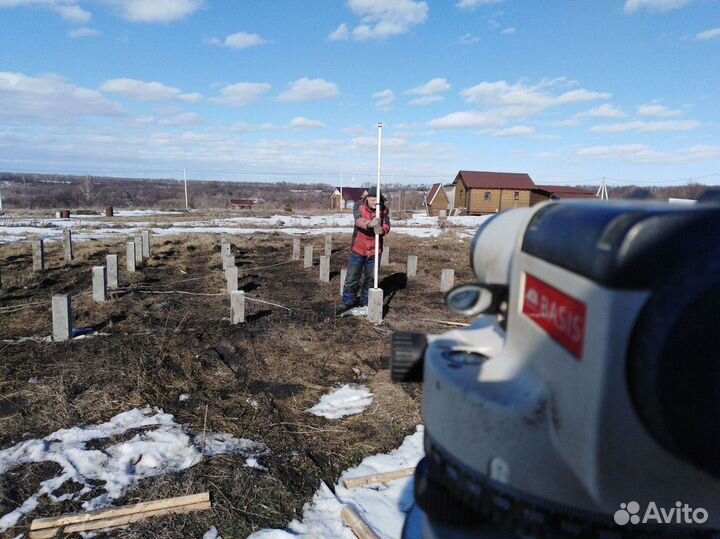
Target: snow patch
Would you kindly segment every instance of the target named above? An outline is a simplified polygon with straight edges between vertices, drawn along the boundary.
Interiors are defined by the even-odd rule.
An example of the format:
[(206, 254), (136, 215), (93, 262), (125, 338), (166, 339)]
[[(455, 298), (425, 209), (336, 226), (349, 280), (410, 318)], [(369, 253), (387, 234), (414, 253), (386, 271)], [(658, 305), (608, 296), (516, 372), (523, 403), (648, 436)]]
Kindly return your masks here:
[[(423, 444), (424, 427), (420, 424), (415, 433), (405, 438), (400, 447), (390, 453), (371, 456), (364, 459), (359, 466), (346, 470), (335, 488), (335, 496), (322, 482), (312, 501), (304, 505), (302, 521), (292, 520), (284, 530), (261, 530), (251, 535), (246, 539), (295, 539), (302, 538), (325, 539), (355, 539), (353, 532), (342, 523), (340, 513), (344, 504), (352, 506), (369, 525), (381, 539), (395, 539), (400, 537), (405, 517), (413, 502), (413, 477), (407, 477), (384, 484), (373, 484), (352, 489), (342, 487), (342, 481), (347, 478), (393, 471), (414, 467), (424, 455)], [(411, 529), (409, 537), (420, 539), (421, 529)]]
[(338, 419), (345, 416), (358, 414), (364, 411), (373, 402), (373, 394), (364, 386), (346, 384), (333, 392), (322, 396), (320, 402), (313, 407), (307, 410), (308, 413), (330, 419)]
[[(59, 430), (41, 439), (28, 440), (0, 452), (0, 475), (24, 464), (43, 462), (55, 462), (63, 468), (58, 476), (42, 482), (38, 491), (13, 511), (0, 518), (0, 532), (5, 532), (37, 507), (43, 495), (54, 503), (95, 495), (83, 503), (84, 510), (92, 510), (109, 505), (141, 479), (179, 471), (194, 466), (205, 458), (223, 454), (237, 454), (251, 459), (267, 454), (268, 450), (264, 444), (221, 433), (211, 433), (203, 437), (192, 432), (175, 422), (174, 417), (160, 410), (147, 407), (118, 414), (106, 423)], [(57, 496), (53, 494), (68, 481), (74, 481), (83, 486), (78, 491)], [(121, 435), (132, 436), (124, 441), (113, 443), (112, 438)], [(107, 445), (103, 446), (102, 441), (107, 439)], [(102, 483), (102, 488), (93, 486)]]

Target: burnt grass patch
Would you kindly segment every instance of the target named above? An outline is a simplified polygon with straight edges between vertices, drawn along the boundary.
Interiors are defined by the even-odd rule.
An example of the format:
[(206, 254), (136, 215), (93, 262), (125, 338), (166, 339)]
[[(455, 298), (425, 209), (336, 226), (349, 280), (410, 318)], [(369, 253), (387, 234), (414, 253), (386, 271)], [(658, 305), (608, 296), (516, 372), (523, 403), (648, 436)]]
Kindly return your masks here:
[[(303, 260), (291, 261), (292, 237), (275, 233), (252, 236), (228, 236), (240, 269), (240, 286), (247, 292), (246, 324), (231, 325), (217, 236), (191, 235), (154, 238), (153, 255), (136, 274), (125, 273), (124, 240), (76, 243), (76, 260), (65, 265), (60, 244), (47, 244), (46, 273), (32, 273), (28, 244), (1, 245), (3, 287), (0, 291), (0, 450), (27, 439), (44, 437), (58, 429), (103, 422), (124, 411), (147, 405), (163, 409), (194, 432), (223, 432), (265, 443), (271, 452), (260, 459), (267, 472), (246, 467), (244, 457), (218, 456), (178, 473), (143, 480), (115, 503), (126, 504), (209, 490), (214, 503), (211, 511), (149, 520), (112, 533), (112, 537), (200, 537), (214, 524), (224, 538), (239, 538), (265, 527), (284, 527), (291, 519), (302, 517), (302, 505), (311, 499), (321, 479), (334, 483), (344, 469), (358, 464), (365, 456), (392, 450), (420, 423), (421, 387), (391, 384), (389, 372), (390, 334), (396, 330), (438, 333), (450, 329), (439, 321), (466, 322), (446, 309), (438, 285), (442, 268), (455, 268), (456, 283), (472, 281), (468, 260), (469, 241), (450, 233), (434, 240), (388, 235), (392, 260), (380, 270), (386, 297), (385, 324), (375, 327), (362, 318), (336, 316), (341, 306), (338, 271), (348, 262), (350, 234), (334, 234), (330, 283), (319, 283), (317, 267), (303, 269)], [(374, 402), (364, 413), (333, 421), (305, 413), (325, 393), (347, 382), (367, 385), (374, 395)], [(0, 515), (10, 512), (37, 490), (38, 483), (58, 474), (57, 464), (24, 465), (0, 475)], [(105, 335), (62, 343), (20, 339), (51, 335), (50, 299), (53, 293), (72, 293), (76, 328), (99, 328)], [(91, 266), (103, 263), (106, 253), (121, 254), (120, 288), (105, 304), (94, 304), (91, 297)], [(10, 538), (26, 531), (32, 518), (82, 510), (80, 501), (51, 504), (42, 496), (39, 508), (5, 535)], [(409, 254), (418, 255), (418, 278), (405, 278), (405, 263)], [(313, 244), (316, 258), (324, 252), (324, 237), (303, 237), (303, 244)], [(95, 441), (99, 448), (117, 440)]]

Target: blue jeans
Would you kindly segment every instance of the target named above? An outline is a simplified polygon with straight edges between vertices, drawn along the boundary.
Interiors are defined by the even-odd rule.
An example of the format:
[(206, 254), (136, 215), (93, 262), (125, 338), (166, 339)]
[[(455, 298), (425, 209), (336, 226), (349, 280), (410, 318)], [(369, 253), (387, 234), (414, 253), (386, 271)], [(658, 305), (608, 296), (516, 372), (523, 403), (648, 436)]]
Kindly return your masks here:
[(361, 256), (352, 250), (348, 264), (346, 279), (343, 292), (343, 302), (346, 306), (354, 304), (358, 290), (361, 290), (361, 306), (367, 306), (368, 302), (368, 290), (374, 280), (375, 256)]

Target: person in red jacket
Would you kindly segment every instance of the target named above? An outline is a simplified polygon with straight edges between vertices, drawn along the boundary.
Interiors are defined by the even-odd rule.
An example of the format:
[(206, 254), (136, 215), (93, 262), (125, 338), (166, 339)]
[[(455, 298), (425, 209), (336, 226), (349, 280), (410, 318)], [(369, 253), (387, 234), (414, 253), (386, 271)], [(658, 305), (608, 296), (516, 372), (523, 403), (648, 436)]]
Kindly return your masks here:
[[(368, 290), (374, 280), (374, 267), (376, 259), (382, 252), (384, 236), (390, 232), (389, 212), (385, 205), (384, 197), (380, 197), (380, 219), (376, 218), (377, 191), (376, 187), (371, 187), (364, 198), (356, 202), (353, 211), (355, 222), (345, 284), (343, 291), (343, 304), (346, 309), (352, 308), (355, 304), (357, 293), (361, 291), (360, 302), (361, 306), (368, 306)], [(380, 236), (379, 241), (379, 251), (375, 253), (375, 238), (376, 234)]]

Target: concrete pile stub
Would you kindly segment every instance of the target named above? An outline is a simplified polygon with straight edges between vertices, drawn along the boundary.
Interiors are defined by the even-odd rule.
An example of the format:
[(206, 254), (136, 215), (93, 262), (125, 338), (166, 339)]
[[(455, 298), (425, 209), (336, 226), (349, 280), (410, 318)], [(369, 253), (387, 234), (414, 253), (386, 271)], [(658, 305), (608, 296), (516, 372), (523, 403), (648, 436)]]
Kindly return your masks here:
[(406, 276), (409, 278), (417, 276), (417, 255), (409, 255), (407, 261)]
[(313, 264), (313, 246), (305, 246), (304, 251), (304, 268), (311, 268)]
[(245, 323), (245, 292), (237, 290), (230, 293), (231, 299), (231, 324)]
[(380, 288), (370, 288), (368, 291), (368, 309), (367, 318), (371, 323), (376, 324), (382, 323), (383, 317), (383, 290)]
[(443, 269), (441, 274), (441, 278), (440, 287), (441, 292), (446, 292), (452, 289), (454, 285), (454, 269)]
[(105, 266), (94, 266), (92, 269), (93, 299), (97, 303), (104, 303), (107, 299), (107, 274)]
[(45, 267), (44, 262), (44, 244), (43, 240), (36, 240), (32, 242), (32, 251), (33, 271), (39, 272), (44, 271)]
[(301, 241), (300, 238), (293, 238), (293, 243), (292, 260), (300, 260), (301, 245)]
[(127, 272), (132, 273), (136, 271), (136, 245), (134, 241), (132, 242), (127, 242), (126, 260)]
[(229, 266), (225, 271), (227, 287), (228, 294), (232, 294), (233, 292), (238, 291), (238, 287), (239, 271), (237, 266)]
[(74, 258), (72, 240), (72, 231), (66, 228), (63, 232), (63, 245), (64, 261), (68, 262), (72, 261)]
[(321, 282), (330, 282), (330, 256), (320, 256), (320, 263), (319, 270), (320, 268), (319, 277)]
[(53, 341), (65, 341), (71, 338), (73, 333), (73, 324), (71, 298), (70, 294), (59, 294), (52, 297), (52, 303)]
[(116, 254), (106, 255), (107, 281), (107, 285), (109, 289), (114, 290), (119, 289), (119, 256)]

